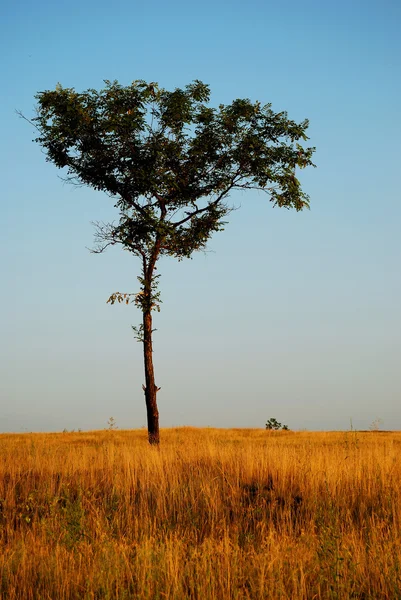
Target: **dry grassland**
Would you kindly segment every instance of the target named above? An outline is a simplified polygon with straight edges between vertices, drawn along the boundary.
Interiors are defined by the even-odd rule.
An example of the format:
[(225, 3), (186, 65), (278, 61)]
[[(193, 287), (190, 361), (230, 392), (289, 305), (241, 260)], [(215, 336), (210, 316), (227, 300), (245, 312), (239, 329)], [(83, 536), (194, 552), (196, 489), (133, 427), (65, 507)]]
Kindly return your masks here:
[(263, 430), (223, 430), (183, 428), (163, 431), (160, 450), (148, 446), (145, 431), (110, 431), (86, 433), (0, 435), (0, 596), (1, 600), (134, 599), (210, 600), (252, 599), (295, 600), (337, 599), (401, 599), (401, 433), (319, 433), (267, 432)]

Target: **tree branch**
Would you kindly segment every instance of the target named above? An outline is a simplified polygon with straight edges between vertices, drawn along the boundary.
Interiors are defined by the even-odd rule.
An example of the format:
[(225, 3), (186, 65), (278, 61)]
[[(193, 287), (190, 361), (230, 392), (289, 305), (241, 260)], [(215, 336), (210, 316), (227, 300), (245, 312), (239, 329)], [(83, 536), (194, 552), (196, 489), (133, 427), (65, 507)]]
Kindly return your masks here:
[(157, 192), (153, 192), (153, 196), (157, 199), (157, 203), (160, 207), (161, 213), (161, 219), (164, 220), (167, 214), (166, 204), (166, 200), (159, 194)]
[(26, 117), (20, 110), (17, 110), (15, 111), (18, 116), (27, 122), (31, 125), (40, 133), (41, 133), (41, 131), (35, 123)]
[(125, 240), (121, 238), (120, 227), (114, 225), (114, 223), (105, 223), (96, 221), (91, 223), (95, 228), (95, 236), (96, 248), (89, 249), (91, 253), (98, 254), (103, 253), (107, 247), (120, 244), (126, 247), (128, 246), (135, 252), (144, 257), (145, 253), (138, 245), (130, 244)]
[(113, 223), (105, 223), (97, 221), (93, 221), (91, 224), (95, 227), (95, 232), (94, 236), (96, 245), (95, 248), (89, 249), (91, 253), (98, 254), (102, 253), (107, 247), (115, 245), (122, 242), (116, 238), (116, 232), (117, 230)]
[(236, 184), (235, 179), (240, 174), (237, 172), (233, 177), (231, 183), (217, 198), (217, 199), (210, 203), (205, 207), (196, 210), (190, 213), (186, 213), (188, 216), (175, 223), (171, 223), (174, 227), (178, 227), (188, 222), (191, 218), (207, 211), (212, 207), (217, 206), (221, 201), (230, 191)]
[(119, 192), (120, 197), (123, 202), (131, 206), (145, 217), (147, 216), (145, 208), (139, 204), (134, 200), (128, 197), (128, 195), (124, 192)]

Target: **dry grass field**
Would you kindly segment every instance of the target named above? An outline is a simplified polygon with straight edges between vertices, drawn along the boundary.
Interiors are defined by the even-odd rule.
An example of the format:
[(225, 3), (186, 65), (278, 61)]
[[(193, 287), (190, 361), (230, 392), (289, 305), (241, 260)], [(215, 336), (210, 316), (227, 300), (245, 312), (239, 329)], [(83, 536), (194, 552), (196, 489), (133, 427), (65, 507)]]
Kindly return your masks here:
[(222, 599), (273, 599), (304, 600), (327, 599), (401, 599), (401, 433), (357, 432), (330, 433), (280, 432), (180, 428), (163, 431), (160, 450), (148, 446), (146, 431), (114, 431), (48, 434), (0, 435), (0, 600), (129, 599)]

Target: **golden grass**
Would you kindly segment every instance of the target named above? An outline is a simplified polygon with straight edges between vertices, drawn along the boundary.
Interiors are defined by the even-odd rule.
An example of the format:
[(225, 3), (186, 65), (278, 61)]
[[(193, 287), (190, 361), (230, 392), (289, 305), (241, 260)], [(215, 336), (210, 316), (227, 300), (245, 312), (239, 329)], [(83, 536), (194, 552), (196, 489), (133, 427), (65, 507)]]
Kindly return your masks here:
[(163, 431), (160, 450), (148, 446), (145, 431), (116, 431), (52, 434), (0, 435), (0, 598), (5, 600), (122, 599), (274, 599), (302, 600), (329, 599), (401, 599), (401, 433), (307, 433), (179, 428)]

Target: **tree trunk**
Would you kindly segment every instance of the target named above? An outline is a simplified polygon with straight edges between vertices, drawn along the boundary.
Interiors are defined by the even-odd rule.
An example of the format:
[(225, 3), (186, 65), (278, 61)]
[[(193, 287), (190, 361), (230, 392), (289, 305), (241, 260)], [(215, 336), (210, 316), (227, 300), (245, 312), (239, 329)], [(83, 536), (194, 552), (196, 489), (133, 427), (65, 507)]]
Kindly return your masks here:
[(149, 308), (143, 312), (143, 341), (144, 357), (145, 379), (146, 385), (142, 387), (144, 390), (147, 413), (148, 433), (148, 440), (151, 445), (158, 445), (160, 441), (159, 434), (159, 415), (156, 396), (159, 389), (155, 383), (153, 360), (152, 335), (152, 320), (151, 309)]
[(157, 304), (158, 296), (155, 292), (157, 280), (154, 276), (155, 267), (160, 251), (161, 240), (157, 238), (150, 257), (148, 261), (145, 255), (143, 255), (143, 283), (141, 304), (143, 315), (143, 345), (144, 355), (145, 385), (143, 385), (147, 413), (148, 431), (148, 440), (151, 445), (159, 445), (160, 440), (159, 433), (159, 413), (157, 405), (157, 392), (161, 389), (156, 386), (155, 381), (153, 361), (152, 326), (152, 310)]

